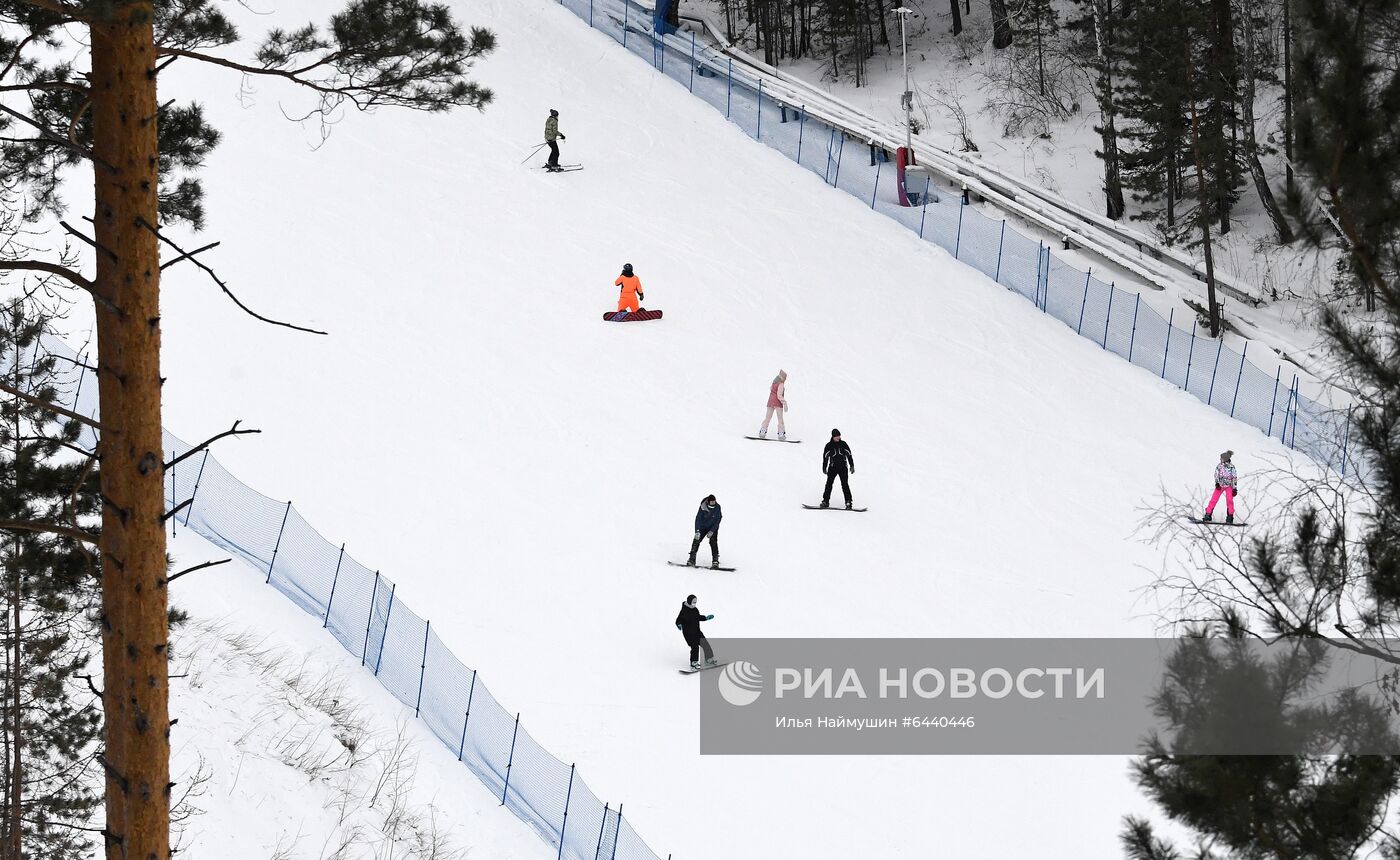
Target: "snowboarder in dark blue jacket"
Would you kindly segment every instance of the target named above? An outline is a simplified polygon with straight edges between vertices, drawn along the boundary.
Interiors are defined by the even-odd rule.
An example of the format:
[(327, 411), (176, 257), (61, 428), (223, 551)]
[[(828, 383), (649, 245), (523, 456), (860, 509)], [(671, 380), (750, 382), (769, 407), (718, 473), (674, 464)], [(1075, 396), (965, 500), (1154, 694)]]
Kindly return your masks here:
[(722, 512), (715, 496), (711, 494), (702, 500), (696, 515), (694, 524), (695, 532), (687, 563), (688, 566), (696, 566), (696, 555), (701, 542), (708, 537), (712, 556), (712, 568), (719, 568), (717, 533), (722, 517)]

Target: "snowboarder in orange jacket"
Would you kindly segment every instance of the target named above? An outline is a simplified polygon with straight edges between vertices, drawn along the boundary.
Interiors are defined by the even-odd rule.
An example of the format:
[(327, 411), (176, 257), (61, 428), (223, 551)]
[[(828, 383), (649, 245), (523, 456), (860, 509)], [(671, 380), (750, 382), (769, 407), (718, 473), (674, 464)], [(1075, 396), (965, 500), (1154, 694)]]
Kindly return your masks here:
[(632, 264), (626, 263), (623, 268), (621, 275), (615, 280), (615, 285), (620, 287), (620, 293), (617, 310), (635, 312), (640, 309), (639, 300), (645, 300), (640, 279), (634, 275)]

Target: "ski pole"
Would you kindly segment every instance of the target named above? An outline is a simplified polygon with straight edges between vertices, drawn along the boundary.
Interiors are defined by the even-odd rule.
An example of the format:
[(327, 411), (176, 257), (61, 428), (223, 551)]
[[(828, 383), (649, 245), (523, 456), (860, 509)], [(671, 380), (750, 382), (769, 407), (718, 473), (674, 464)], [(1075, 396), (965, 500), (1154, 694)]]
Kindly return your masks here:
[(547, 142), (543, 142), (530, 151), (529, 155), (519, 163), (523, 164), (530, 160), (542, 148), (547, 145)]

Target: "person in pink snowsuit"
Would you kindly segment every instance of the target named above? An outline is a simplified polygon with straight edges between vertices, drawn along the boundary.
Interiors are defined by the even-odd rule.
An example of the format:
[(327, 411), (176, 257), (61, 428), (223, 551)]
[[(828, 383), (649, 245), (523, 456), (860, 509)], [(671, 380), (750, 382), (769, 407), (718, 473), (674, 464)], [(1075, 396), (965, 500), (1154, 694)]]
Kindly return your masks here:
[(762, 423), (758, 434), (760, 438), (766, 437), (771, 421), (776, 411), (778, 422), (778, 440), (785, 440), (786, 436), (784, 420), (784, 414), (787, 406), (785, 390), (786, 372), (781, 369), (771, 382), (765, 418)]
[(1225, 451), (1220, 456), (1220, 461), (1215, 470), (1214, 477), (1215, 488), (1202, 519), (1208, 522), (1212, 520), (1212, 513), (1222, 495), (1226, 501), (1227, 516), (1226, 523), (1233, 523), (1234, 519), (1237, 484), (1238, 478), (1236, 469), (1232, 463), (1233, 451)]

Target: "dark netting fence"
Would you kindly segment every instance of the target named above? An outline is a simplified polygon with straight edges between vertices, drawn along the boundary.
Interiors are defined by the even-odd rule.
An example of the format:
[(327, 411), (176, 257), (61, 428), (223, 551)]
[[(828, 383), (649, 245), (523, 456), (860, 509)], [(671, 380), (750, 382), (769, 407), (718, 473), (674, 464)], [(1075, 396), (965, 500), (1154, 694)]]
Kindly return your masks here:
[(1022, 234), (1003, 219), (992, 219), (957, 194), (930, 194), (931, 180), (921, 179), (908, 191), (919, 192), (919, 207), (900, 205), (896, 169), (882, 149), (812, 117), (802, 105), (785, 104), (725, 55), (699, 42), (692, 31), (659, 32), (653, 10), (625, 0), (560, 0), (561, 4), (721, 112), (746, 133), (945, 250), (1107, 350), (1177, 386), (1211, 406), (1272, 436), (1346, 476), (1360, 466), (1348, 446), (1348, 411), (1331, 408), (1300, 393), (1297, 374), (1267, 373), (1199, 327), (1195, 317), (1178, 323), (1142, 303), (1139, 294), (1117, 288), (1057, 257), (1050, 246)]

